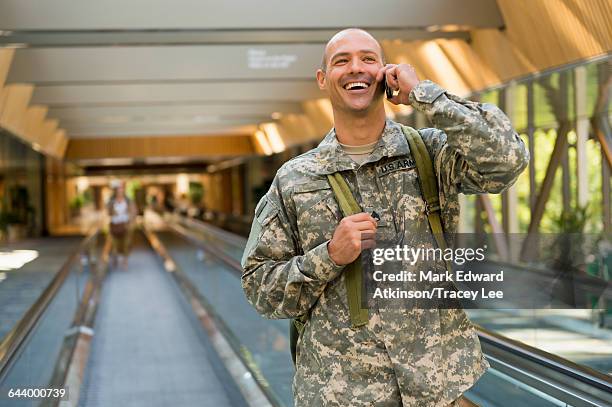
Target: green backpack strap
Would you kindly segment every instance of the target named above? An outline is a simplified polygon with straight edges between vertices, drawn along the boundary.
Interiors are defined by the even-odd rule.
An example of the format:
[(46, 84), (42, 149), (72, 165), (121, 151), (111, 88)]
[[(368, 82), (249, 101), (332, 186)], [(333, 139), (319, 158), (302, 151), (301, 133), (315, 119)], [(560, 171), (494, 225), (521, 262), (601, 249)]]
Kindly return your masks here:
[[(439, 248), (444, 250), (448, 247), (443, 233), (443, 229), (441, 219), (441, 211), (437, 181), (431, 157), (420, 134), (412, 127), (402, 125), (402, 129), (409, 144), (412, 156), (414, 159), (423, 196), (426, 202), (426, 212), (431, 230), (437, 243)], [(447, 269), (450, 265), (447, 261)]]
[[(344, 275), (351, 321), (351, 327), (356, 328), (367, 324), (369, 320), (368, 312), (368, 308), (362, 308), (363, 271), (363, 267), (360, 255), (357, 259), (345, 267)], [(350, 190), (345, 180), (339, 173), (326, 175), (344, 216), (345, 217), (362, 212), (360, 207)]]
[[(344, 272), (352, 328), (358, 327), (367, 324), (369, 319), (368, 313), (368, 309), (361, 308), (362, 298), (362, 288), (363, 268), (360, 255), (355, 261), (346, 266)], [(326, 175), (342, 212), (345, 217), (362, 211), (359, 205), (352, 194), (348, 185), (344, 179), (339, 173)], [(297, 343), (309, 315), (304, 315), (291, 321), (290, 326), (290, 348), (294, 366), (296, 362), (296, 357)]]
[(296, 363), (297, 343), (304, 326), (306, 318), (305, 316), (290, 320), (289, 338), (290, 342), (290, 351), (294, 366)]

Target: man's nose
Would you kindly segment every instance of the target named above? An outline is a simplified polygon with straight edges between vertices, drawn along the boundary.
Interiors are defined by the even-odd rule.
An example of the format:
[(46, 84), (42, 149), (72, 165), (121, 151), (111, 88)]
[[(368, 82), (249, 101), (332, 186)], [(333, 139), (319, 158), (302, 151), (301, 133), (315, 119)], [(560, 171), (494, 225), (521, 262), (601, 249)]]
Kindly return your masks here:
[(363, 72), (363, 64), (360, 58), (356, 57), (350, 59), (349, 64), (349, 69), (351, 73), (356, 73)]

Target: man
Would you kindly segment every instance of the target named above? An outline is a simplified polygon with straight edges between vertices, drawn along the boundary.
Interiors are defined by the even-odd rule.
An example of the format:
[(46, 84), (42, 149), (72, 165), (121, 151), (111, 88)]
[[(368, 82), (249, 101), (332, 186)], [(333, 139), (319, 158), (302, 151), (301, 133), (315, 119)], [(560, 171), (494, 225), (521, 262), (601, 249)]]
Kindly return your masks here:
[[(376, 240), (401, 241), (405, 244), (435, 247), (414, 165), (398, 165), (413, 162), (407, 141), (398, 124), (386, 119), (383, 103), (383, 77), (397, 94), (390, 101), (395, 104), (409, 104), (427, 116), (436, 127), (419, 130), (433, 161), (439, 187), (444, 230), (448, 233), (456, 232), (459, 214), (458, 193), (499, 193), (513, 183), (528, 163), (528, 152), (505, 115), (493, 105), (476, 103), (456, 97), (430, 81), (420, 81), (410, 65), (384, 65), (381, 45), (368, 33), (357, 28), (338, 32), (326, 45), (322, 66), (317, 72), (317, 83), (330, 97), (334, 115), (334, 127), (318, 147), (284, 164), (279, 170), (269, 190), (257, 206), (250, 236), (243, 257), (242, 286), (249, 300), (259, 313), (270, 318), (293, 318), (307, 314), (308, 318), (299, 339), (293, 388), (296, 406), (435, 406), (462, 405), (461, 396), (488, 369), (475, 332), (462, 309), (369, 309), (367, 325), (356, 328), (351, 326), (343, 269), (359, 256), (363, 248), (373, 247)], [(339, 171), (365, 212), (343, 218), (326, 176)], [(379, 222), (370, 215), (373, 210), (380, 216)]]

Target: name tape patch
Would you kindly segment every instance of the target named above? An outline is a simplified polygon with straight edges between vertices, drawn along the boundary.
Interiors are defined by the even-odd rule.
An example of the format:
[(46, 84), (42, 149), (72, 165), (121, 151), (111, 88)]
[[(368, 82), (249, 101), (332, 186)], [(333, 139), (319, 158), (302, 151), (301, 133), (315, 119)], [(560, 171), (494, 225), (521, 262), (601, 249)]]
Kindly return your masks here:
[(399, 170), (415, 168), (415, 164), (413, 159), (404, 157), (406, 158), (401, 158), (391, 162), (382, 165), (377, 167), (377, 174), (379, 177), (384, 176), (391, 173)]

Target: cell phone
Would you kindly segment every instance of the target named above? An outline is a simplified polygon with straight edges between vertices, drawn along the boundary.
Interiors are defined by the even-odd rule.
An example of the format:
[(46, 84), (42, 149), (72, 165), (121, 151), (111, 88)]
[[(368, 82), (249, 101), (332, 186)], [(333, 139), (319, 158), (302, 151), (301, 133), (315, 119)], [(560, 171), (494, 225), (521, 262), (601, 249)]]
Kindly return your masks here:
[(386, 94), (387, 99), (391, 99), (393, 96), (393, 91), (388, 85), (386, 79), (386, 75), (383, 75), (383, 87)]

